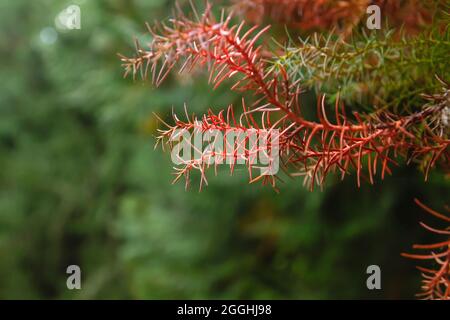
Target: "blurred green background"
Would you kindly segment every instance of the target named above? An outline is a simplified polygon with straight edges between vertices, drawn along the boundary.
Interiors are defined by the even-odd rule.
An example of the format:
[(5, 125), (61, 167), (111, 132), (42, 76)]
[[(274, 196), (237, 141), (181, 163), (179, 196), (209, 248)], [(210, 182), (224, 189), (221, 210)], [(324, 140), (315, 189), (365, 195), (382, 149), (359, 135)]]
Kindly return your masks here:
[[(197, 115), (210, 106), (222, 107), (241, 98), (224, 86), (212, 92), (205, 77), (194, 81), (187, 76), (173, 76), (157, 91), (147, 83), (122, 78), (122, 69), (116, 53), (133, 54), (133, 36), (143, 34), (145, 21), (164, 20), (170, 15), (174, 2), (165, 0), (53, 1), (0, 0), (0, 298), (68, 299), (162, 299), (181, 298), (278, 299), (411, 298), (420, 288), (420, 275), (414, 268), (415, 262), (402, 258), (399, 253), (410, 250), (411, 244), (429, 241), (428, 236), (418, 225), (418, 221), (429, 219), (412, 201), (415, 196), (433, 208), (442, 208), (450, 189), (441, 172), (435, 171), (427, 183), (415, 167), (395, 168), (393, 176), (373, 186), (365, 184), (358, 190), (354, 175), (342, 182), (330, 181), (324, 191), (309, 192), (298, 179), (280, 185), (280, 195), (268, 187), (247, 184), (245, 174), (230, 176), (225, 172), (209, 180), (209, 187), (200, 193), (194, 187), (185, 192), (183, 183), (172, 185), (172, 166), (169, 155), (153, 148), (155, 140), (153, 136), (158, 125), (152, 113), (169, 114), (172, 108), (182, 110), (184, 101)], [(81, 29), (62, 32), (54, 28), (54, 19), (68, 4), (79, 4), (81, 8)], [(382, 290), (369, 291), (366, 287), (366, 267), (372, 264), (380, 265), (382, 272)], [(66, 267), (71, 264), (80, 265), (82, 272), (82, 291), (66, 289)]]

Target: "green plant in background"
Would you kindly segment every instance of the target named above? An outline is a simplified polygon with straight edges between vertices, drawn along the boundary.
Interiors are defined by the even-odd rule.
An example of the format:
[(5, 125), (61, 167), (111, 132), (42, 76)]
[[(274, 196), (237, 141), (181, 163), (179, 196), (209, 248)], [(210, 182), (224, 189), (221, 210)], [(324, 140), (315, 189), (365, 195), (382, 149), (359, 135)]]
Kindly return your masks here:
[[(269, 28), (246, 28), (244, 23), (232, 24), (232, 14), (226, 16), (222, 13), (220, 20), (215, 19), (211, 5), (207, 3), (203, 14), (199, 14), (193, 6), (193, 19), (181, 12), (167, 24), (162, 24), (154, 31), (147, 25), (152, 40), (144, 47), (136, 42), (136, 57), (120, 56), (126, 76), (140, 74), (143, 79), (150, 78), (158, 87), (173, 68), (179, 65), (180, 72), (202, 66), (208, 70), (210, 83), (216, 88), (227, 79), (235, 80), (230, 90), (254, 93), (256, 102), (249, 104), (242, 97), (242, 115), (237, 118), (233, 106), (216, 114), (210, 110), (200, 118), (186, 114), (186, 121), (173, 114), (174, 125), (161, 120), (168, 129), (160, 131), (158, 139), (175, 151), (174, 138), (178, 138), (181, 130), (190, 136), (207, 133), (216, 134), (215, 141), (221, 132), (266, 129), (279, 132), (279, 150), (276, 156), (281, 158), (284, 171), (291, 176), (305, 176), (305, 181), (322, 186), (328, 174), (336, 172), (343, 177), (355, 170), (358, 188), (365, 168), (370, 182), (374, 184), (374, 176), (379, 169), (382, 178), (391, 171), (389, 165), (399, 159), (420, 162), (427, 176), (430, 169), (439, 161), (448, 166), (449, 155), (448, 120), (450, 105), (450, 85), (445, 81), (432, 75), (446, 66), (449, 46), (447, 16), (443, 12), (443, 20), (436, 19), (433, 24), (417, 36), (407, 39), (402, 33), (400, 40), (395, 39), (392, 31), (380, 36), (354, 35), (352, 46), (340, 38), (313, 36), (313, 42), (303, 40), (297, 48), (286, 48), (279, 58), (268, 67), (264, 57), (270, 55), (258, 41)], [(248, 170), (250, 183), (260, 180), (275, 187), (278, 175), (261, 173), (255, 179), (253, 158), (255, 150), (245, 140), (218, 150), (207, 148), (177, 162), (175, 182), (184, 176), (188, 186), (193, 169), (200, 172), (200, 189), (207, 183), (206, 172), (211, 166), (217, 170), (216, 154), (220, 154), (221, 158), (243, 158)], [(368, 96), (369, 112), (364, 114), (353, 111), (353, 118), (348, 117), (340, 100), (335, 98), (334, 121), (329, 121), (323, 96), (318, 102), (317, 112), (318, 122), (304, 117), (303, 90), (313, 87), (322, 94), (322, 89), (336, 91), (337, 98), (342, 87), (347, 100), (352, 96)], [(409, 103), (419, 92), (431, 102), (414, 109), (409, 108)], [(435, 90), (440, 89), (440, 93), (425, 96), (426, 81), (417, 82), (427, 77)], [(394, 93), (401, 98), (390, 105)], [(408, 102), (400, 110), (398, 106), (405, 98)], [(238, 155), (235, 150), (242, 146), (245, 151)], [(236, 162), (231, 162), (230, 169), (233, 174)], [(439, 297), (449, 298), (447, 292)], [(270, 158), (270, 163), (277, 160)]]
[[(448, 300), (450, 297), (450, 280), (449, 276), (450, 272), (450, 238), (444, 241), (430, 244), (415, 244), (412, 248), (420, 250), (429, 250), (429, 252), (424, 254), (409, 254), (403, 253), (402, 255), (406, 257), (418, 260), (429, 260), (433, 261), (433, 265), (432, 269), (419, 266), (417, 268), (422, 274), (422, 292), (416, 295), (425, 299), (431, 299)], [(450, 223), (450, 217), (444, 214), (442, 214), (426, 206), (416, 199), (415, 200), (416, 202), (424, 211), (446, 223)], [(445, 227), (442, 229), (438, 229), (431, 227), (421, 221), (421, 226), (430, 232), (442, 236), (450, 236), (450, 227)], [(445, 210), (450, 211), (448, 207)]]

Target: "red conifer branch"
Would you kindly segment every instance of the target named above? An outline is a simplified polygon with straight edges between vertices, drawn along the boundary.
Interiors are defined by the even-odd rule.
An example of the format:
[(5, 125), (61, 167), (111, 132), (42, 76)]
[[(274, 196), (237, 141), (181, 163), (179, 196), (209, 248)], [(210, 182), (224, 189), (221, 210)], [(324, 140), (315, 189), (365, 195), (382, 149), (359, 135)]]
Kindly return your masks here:
[[(447, 240), (432, 244), (417, 244), (413, 246), (414, 249), (425, 250), (430, 250), (430, 254), (416, 254), (402, 253), (402, 256), (413, 259), (420, 260), (427, 260), (434, 261), (434, 264), (438, 267), (433, 269), (417, 266), (417, 269), (420, 270), (423, 278), (422, 283), (422, 292), (416, 295), (419, 297), (426, 299), (431, 299), (450, 300), (450, 226), (445, 229), (438, 229), (431, 227), (420, 221), (421, 226), (433, 233), (447, 236)], [(449, 224), (450, 222), (450, 217), (435, 211), (421, 203), (419, 200), (415, 199), (416, 204), (428, 213), (441, 220)]]
[(343, 1), (329, 0), (235, 0), (233, 9), (254, 23), (262, 23), (264, 18), (267, 17), (276, 22), (288, 24), (289, 26), (303, 30), (326, 30), (335, 29), (345, 34), (349, 34), (354, 26), (358, 24), (364, 17), (366, 13), (366, 8), (372, 4), (378, 5), (380, 7), (384, 17), (388, 17), (390, 26), (399, 26), (403, 25), (408, 32), (414, 32), (419, 30), (422, 26), (431, 21), (434, 7), (433, 1), (427, 1), (411, 0), (407, 1), (389, 0), (347, 0)]

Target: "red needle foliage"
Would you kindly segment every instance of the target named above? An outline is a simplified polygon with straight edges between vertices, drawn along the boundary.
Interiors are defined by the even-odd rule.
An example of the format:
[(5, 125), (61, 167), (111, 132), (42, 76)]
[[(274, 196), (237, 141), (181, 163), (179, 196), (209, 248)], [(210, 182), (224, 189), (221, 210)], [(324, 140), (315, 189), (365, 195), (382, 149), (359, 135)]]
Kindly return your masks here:
[[(317, 121), (306, 119), (303, 115), (301, 99), (301, 84), (290, 79), (287, 71), (281, 66), (273, 66), (262, 55), (262, 46), (256, 42), (267, 31), (269, 26), (259, 30), (256, 26), (246, 29), (244, 23), (232, 25), (230, 16), (223, 15), (216, 21), (209, 4), (202, 16), (195, 13), (196, 19), (190, 19), (181, 13), (167, 25), (158, 25), (154, 31), (148, 27), (153, 39), (146, 49), (137, 44), (137, 55), (130, 58), (121, 56), (125, 74), (140, 74), (144, 78), (150, 77), (156, 85), (160, 84), (175, 66), (179, 66), (179, 71), (190, 70), (196, 66), (205, 66), (209, 72), (209, 80), (215, 89), (226, 80), (233, 79), (232, 90), (254, 93), (255, 99), (247, 105), (242, 98), (241, 115), (237, 117), (233, 106), (217, 114), (210, 111), (200, 118), (186, 116), (184, 122), (174, 115), (174, 125), (168, 125), (168, 130), (160, 130), (160, 140), (167, 142), (175, 129), (198, 130), (204, 132), (210, 129), (247, 128), (277, 129), (280, 133), (280, 160), (282, 169), (292, 176), (303, 176), (313, 189), (315, 184), (322, 185), (329, 172), (338, 172), (342, 177), (355, 170), (358, 186), (362, 177), (373, 183), (375, 174), (380, 173), (381, 177), (390, 172), (390, 166), (397, 163), (395, 158), (402, 158), (408, 161), (419, 160), (424, 162), (426, 173), (440, 159), (448, 160), (448, 140), (444, 132), (436, 130), (436, 124), (448, 111), (446, 97), (443, 102), (434, 96), (428, 96), (432, 101), (419, 111), (408, 115), (398, 115), (383, 111), (367, 114), (347, 114), (343, 105), (338, 101), (334, 107), (333, 115), (328, 115), (324, 97), (318, 98), (317, 111)], [(177, 180), (184, 175), (188, 180), (191, 169), (201, 170), (202, 182), (206, 182), (205, 170), (209, 167), (203, 160), (207, 155), (203, 154), (198, 158), (187, 162), (177, 169)], [(251, 182), (261, 180), (274, 186), (278, 176), (252, 176), (252, 167), (246, 158)], [(447, 98), (449, 85), (442, 81)]]
[(383, 13), (383, 17), (387, 17), (391, 26), (399, 26), (403, 25), (408, 32), (414, 32), (419, 30), (422, 26), (431, 21), (433, 9), (433, 4), (428, 1), (408, 0), (410, 1), (386, 0), (347, 0), (343, 1), (339, 0), (235, 0), (234, 10), (243, 15), (250, 21), (254, 23), (262, 23), (264, 17), (268, 17), (273, 21), (286, 24), (293, 28), (297, 28), (303, 30), (328, 30), (335, 28), (345, 34), (350, 33), (352, 28), (359, 23), (366, 13), (366, 8), (372, 4), (378, 5)]
[[(423, 279), (422, 282), (422, 292), (416, 295), (419, 297), (426, 299), (450, 300), (450, 222), (450, 217), (442, 214), (431, 209), (416, 199), (415, 202), (429, 214), (445, 222), (449, 225), (446, 229), (438, 229), (421, 222), (421, 226), (432, 233), (447, 237), (447, 240), (432, 244), (417, 244), (413, 246), (414, 249), (425, 250), (430, 250), (430, 253), (422, 254), (416, 254), (402, 253), (404, 257), (420, 260), (424, 260), (433, 261), (436, 267), (430, 269), (420, 266), (416, 267), (421, 271)], [(448, 207), (446, 211), (450, 211)]]

